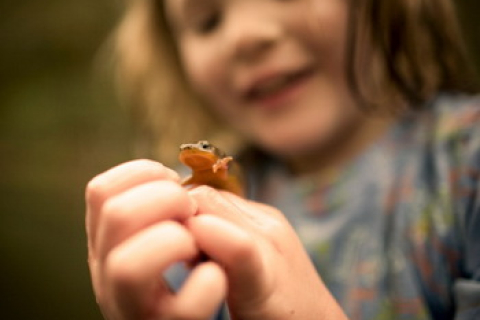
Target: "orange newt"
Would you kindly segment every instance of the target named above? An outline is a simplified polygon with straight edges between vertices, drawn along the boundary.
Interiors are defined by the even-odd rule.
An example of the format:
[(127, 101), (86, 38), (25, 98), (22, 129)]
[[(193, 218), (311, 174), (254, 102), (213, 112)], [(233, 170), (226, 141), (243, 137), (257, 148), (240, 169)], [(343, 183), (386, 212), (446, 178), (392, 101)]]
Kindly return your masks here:
[(228, 156), (218, 148), (208, 142), (203, 140), (196, 143), (188, 144), (181, 144), (180, 149), (179, 160), (184, 164), (192, 169), (192, 175), (184, 180), (182, 183), (183, 186), (208, 185), (214, 188), (229, 191), (238, 195), (243, 196), (244, 191), (240, 177), (240, 171), (237, 165), (231, 156)]

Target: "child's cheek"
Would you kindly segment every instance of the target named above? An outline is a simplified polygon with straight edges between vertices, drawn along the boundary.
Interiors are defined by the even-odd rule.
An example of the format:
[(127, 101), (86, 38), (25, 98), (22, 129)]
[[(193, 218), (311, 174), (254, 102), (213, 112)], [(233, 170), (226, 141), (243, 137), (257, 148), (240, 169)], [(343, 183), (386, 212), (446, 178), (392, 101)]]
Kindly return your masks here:
[(217, 103), (217, 101), (222, 94), (226, 92), (227, 79), (226, 74), (226, 66), (219, 54), (207, 48), (202, 48), (202, 46), (188, 45), (184, 47), (183, 57), (182, 57), (187, 79), (191, 84), (196, 92), (199, 94), (210, 103)]

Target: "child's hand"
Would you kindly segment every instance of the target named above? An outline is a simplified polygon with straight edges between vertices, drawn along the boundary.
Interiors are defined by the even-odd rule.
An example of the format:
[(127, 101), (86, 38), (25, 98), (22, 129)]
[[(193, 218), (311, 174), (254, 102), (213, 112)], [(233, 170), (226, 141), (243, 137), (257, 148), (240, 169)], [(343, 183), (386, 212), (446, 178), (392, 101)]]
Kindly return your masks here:
[(189, 261), (198, 256), (199, 252), (194, 239), (182, 223), (197, 211), (195, 204), (178, 182), (179, 178), (175, 172), (157, 163), (141, 160), (118, 166), (94, 178), (87, 187), (87, 214), (86, 225), (88, 238), (89, 264), (93, 285), (97, 300), (106, 318), (111, 320), (176, 319), (207, 319), (215, 312), (219, 304), (225, 297), (226, 285), (226, 278), (222, 269), (214, 262), (203, 263), (196, 267), (182, 289), (176, 294), (172, 293), (161, 277), (162, 272), (177, 261)]
[(282, 214), (273, 208), (243, 199), (227, 192), (220, 192), (207, 187), (199, 187), (189, 192), (197, 202), (199, 214), (189, 219), (187, 224), (202, 251), (225, 268), (228, 279), (228, 305), (233, 319), (240, 320), (246, 319), (251, 320), (260, 319), (264, 320), (299, 319), (347, 319), (342, 311), (323, 284), (298, 238), (293, 230)]

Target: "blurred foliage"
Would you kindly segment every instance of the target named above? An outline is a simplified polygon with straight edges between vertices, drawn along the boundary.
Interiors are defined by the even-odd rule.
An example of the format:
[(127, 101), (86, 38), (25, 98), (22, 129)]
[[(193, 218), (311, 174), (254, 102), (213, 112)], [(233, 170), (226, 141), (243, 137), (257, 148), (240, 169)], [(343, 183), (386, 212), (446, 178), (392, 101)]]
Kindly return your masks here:
[[(93, 81), (93, 63), (120, 13), (121, 5), (115, 1), (27, 0), (23, 1), (1, 0), (0, 5), (0, 250), (0, 287), (3, 293), (0, 301), (1, 319), (86, 319), (93, 320), (101, 318), (91, 290), (86, 261), (86, 248), (84, 230), (84, 186), (92, 176), (132, 156), (132, 132), (127, 112), (116, 104), (111, 87), (100, 80)], [(460, 13), (473, 54), (477, 61), (480, 54), (479, 2), (474, 0), (457, 0), (461, 7)]]

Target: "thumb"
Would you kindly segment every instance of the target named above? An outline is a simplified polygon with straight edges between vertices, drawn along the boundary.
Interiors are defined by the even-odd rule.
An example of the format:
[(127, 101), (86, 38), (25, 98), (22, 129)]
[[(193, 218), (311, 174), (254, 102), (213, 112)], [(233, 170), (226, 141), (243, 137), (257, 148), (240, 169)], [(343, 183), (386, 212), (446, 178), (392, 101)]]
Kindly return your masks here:
[(215, 215), (207, 214), (203, 214), (188, 219), (186, 223), (187, 227), (194, 237), (200, 250), (204, 252), (213, 260), (220, 264), (226, 270), (229, 283), (230, 293), (243, 300), (247, 300), (254, 297), (265, 294), (265, 289), (272, 286), (268, 285), (269, 277), (266, 277), (264, 258), (261, 253), (261, 248), (262, 244), (254, 234), (230, 221), (221, 218)]

